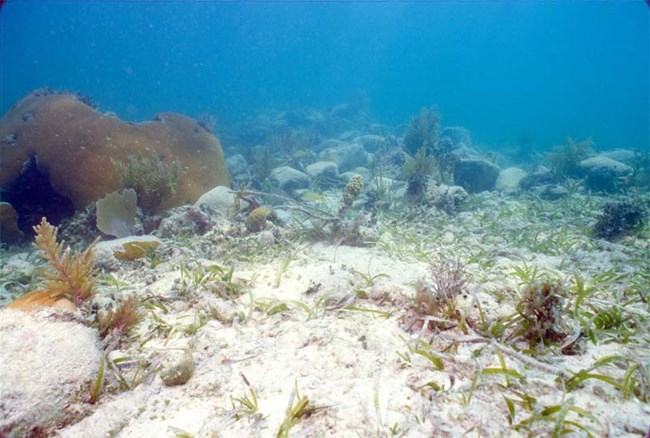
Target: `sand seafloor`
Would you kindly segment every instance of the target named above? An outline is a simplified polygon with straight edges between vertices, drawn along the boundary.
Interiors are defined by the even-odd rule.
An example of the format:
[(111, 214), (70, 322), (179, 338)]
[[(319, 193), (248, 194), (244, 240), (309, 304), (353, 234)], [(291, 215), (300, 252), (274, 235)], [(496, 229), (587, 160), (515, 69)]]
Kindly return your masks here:
[[(614, 243), (592, 238), (589, 230), (606, 198), (577, 192), (557, 201), (483, 193), (472, 195), (454, 216), (426, 209), (378, 213), (365, 223), (366, 245), (351, 246), (324, 239), (315, 243), (289, 223), (274, 225), (259, 233), (238, 233), (225, 214), (207, 234), (164, 237), (156, 258), (117, 262), (102, 273), (96, 300), (98, 307), (132, 294), (142, 298), (142, 320), (130, 333), (115, 341), (106, 358), (103, 385), (91, 404), (88, 396), (96, 389), (93, 378), (66, 402), (66, 417), (42, 433), (63, 437), (422, 436), (591, 436), (637, 437), (646, 435), (650, 422), (648, 383), (650, 362), (648, 228)], [(562, 298), (561, 322), (573, 347), (563, 350), (554, 343), (530, 353), (523, 338), (513, 336), (516, 326), (499, 326), (498, 321), (516, 313), (525, 285), (531, 276), (558, 284)], [(418, 281), (432, 282), (432, 264), (459, 259), (468, 283), (454, 299), (458, 319), (425, 321), (415, 302)], [(4, 281), (32, 269), (38, 259), (34, 251), (7, 252), (2, 265)], [(47, 310), (36, 312), (34, 324), (44, 319), (75, 326), (93, 325), (81, 318)], [(32, 363), (24, 372), (40, 373), (38, 382), (24, 383), (37, 393), (61, 377)], [(3, 346), (28, 351), (36, 342), (4, 338)], [(52, 366), (63, 367), (79, 358), (40, 358)], [(168, 382), (172, 373), (185, 376), (186, 383)], [(53, 345), (40, 351), (56, 355)], [(3, 383), (2, 393), (17, 391)], [(575, 307), (582, 290), (590, 289)]]

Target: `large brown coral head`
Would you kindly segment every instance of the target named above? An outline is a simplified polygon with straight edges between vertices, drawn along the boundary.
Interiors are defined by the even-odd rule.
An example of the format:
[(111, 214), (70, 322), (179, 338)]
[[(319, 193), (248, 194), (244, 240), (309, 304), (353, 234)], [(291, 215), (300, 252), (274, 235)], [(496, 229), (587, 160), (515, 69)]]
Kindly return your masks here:
[[(32, 157), (38, 157), (37, 170), (42, 174), (47, 174), (53, 191), (71, 202), (77, 212), (111, 192), (120, 189), (120, 176), (111, 163), (117, 161), (128, 163), (129, 156), (142, 157), (154, 156), (175, 169), (173, 190), (163, 186), (170, 180), (164, 178), (160, 187), (167, 191), (161, 196), (155, 195), (152, 204), (156, 211), (194, 202), (204, 193), (219, 185), (229, 186), (230, 180), (218, 139), (192, 119), (181, 114), (159, 113), (151, 120), (140, 123), (124, 121), (112, 115), (100, 113), (75, 95), (38, 90), (20, 100), (3, 115), (0, 128), (0, 186), (7, 188), (21, 177), (24, 163)], [(181, 166), (173, 164), (177, 158)]]

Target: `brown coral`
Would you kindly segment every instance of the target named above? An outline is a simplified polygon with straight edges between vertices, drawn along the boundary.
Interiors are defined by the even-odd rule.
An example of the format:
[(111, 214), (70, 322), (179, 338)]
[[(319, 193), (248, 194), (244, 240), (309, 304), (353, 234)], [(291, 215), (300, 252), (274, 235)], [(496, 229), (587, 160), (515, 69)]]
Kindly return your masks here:
[(216, 137), (193, 120), (180, 114), (164, 113), (156, 115), (152, 121), (137, 123), (125, 122), (114, 116), (100, 113), (73, 94), (36, 90), (19, 101), (3, 116), (0, 126), (0, 156), (0, 186), (7, 187), (20, 175), (23, 164), (31, 157), (38, 156), (38, 169), (48, 174), (54, 191), (71, 200), (77, 211), (110, 192), (120, 189), (120, 177), (113, 164), (114, 160), (127, 163), (129, 155), (148, 156), (154, 154), (169, 164), (178, 159), (182, 166), (176, 192), (157, 206), (157, 210), (194, 202), (202, 194), (218, 185), (229, 185), (230, 181), (220, 144)]
[(339, 216), (343, 215), (352, 205), (361, 192), (363, 185), (364, 180), (362, 176), (358, 175), (353, 175), (349, 180), (347, 184), (344, 189), (341, 204), (339, 211)]

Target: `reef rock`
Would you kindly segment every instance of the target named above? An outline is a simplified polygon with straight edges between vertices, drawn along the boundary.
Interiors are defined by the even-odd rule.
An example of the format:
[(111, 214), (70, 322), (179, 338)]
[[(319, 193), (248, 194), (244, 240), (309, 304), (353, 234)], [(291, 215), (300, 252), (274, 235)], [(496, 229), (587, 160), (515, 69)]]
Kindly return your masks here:
[(305, 168), (308, 175), (312, 177), (317, 184), (323, 187), (329, 187), (337, 184), (339, 180), (339, 176), (338, 167), (336, 163), (325, 161), (319, 161), (310, 165)]
[(560, 199), (568, 195), (569, 191), (563, 186), (558, 184), (548, 184), (550, 185), (539, 186), (532, 189), (531, 193), (538, 196), (542, 199), (552, 201)]
[(274, 169), (271, 173), (271, 180), (280, 188), (285, 191), (290, 192), (295, 190), (307, 188), (309, 185), (309, 177), (304, 173), (289, 166), (282, 166)]
[(236, 154), (226, 159), (226, 164), (228, 168), (233, 179), (238, 180), (243, 180), (247, 181), (251, 179), (249, 165), (244, 156), (240, 154)]
[(463, 202), (468, 198), (468, 194), (466, 190), (459, 186), (450, 186), (443, 184), (428, 184), (422, 202), (426, 205), (431, 205), (440, 210), (450, 214), (455, 213)]
[(523, 190), (529, 190), (535, 187), (548, 185), (556, 183), (556, 179), (552, 171), (546, 167), (542, 165), (538, 166), (531, 172), (522, 178), (519, 182), (519, 187)]
[(471, 147), (472, 145), (471, 135), (468, 129), (458, 126), (450, 126), (442, 129), (440, 134), (440, 138), (447, 138), (451, 141), (452, 149), (456, 149), (462, 146)]
[(631, 170), (628, 166), (621, 162), (608, 157), (603, 155), (599, 155), (597, 156), (591, 157), (581, 161), (578, 166), (587, 171), (598, 168), (606, 168), (619, 175), (623, 175)]
[(0, 202), (0, 242), (13, 243), (22, 240), (23, 234), (18, 227), (18, 216), (11, 204), (4, 202)]
[(24, 164), (35, 157), (38, 170), (47, 175), (55, 192), (70, 200), (76, 210), (80, 210), (106, 194), (120, 189), (120, 178), (113, 161), (127, 163), (129, 155), (146, 157), (155, 156), (168, 163), (179, 160), (181, 164), (180, 176), (175, 192), (155, 208), (161, 210), (196, 201), (203, 193), (218, 185), (228, 185), (230, 180), (219, 141), (213, 134), (188, 117), (173, 113), (159, 113), (150, 121), (139, 123), (126, 122), (113, 115), (103, 114), (87, 104), (84, 99), (72, 93), (57, 93), (47, 90), (36, 90), (14, 104), (2, 118), (0, 129), (0, 156), (0, 187), (9, 188), (19, 179)]
[(610, 192), (615, 190), (617, 185), (617, 180), (629, 174), (631, 170), (629, 166), (621, 162), (602, 155), (599, 155), (582, 160), (579, 165), (585, 175), (585, 185), (587, 189), (594, 191)]
[(163, 219), (158, 226), (157, 234), (162, 238), (169, 238), (176, 237), (183, 234), (188, 235), (194, 234), (201, 235), (206, 233), (222, 220), (225, 215), (226, 210), (221, 211), (213, 209), (204, 203), (200, 205), (186, 205), (175, 208), (169, 211), (169, 216)]
[(0, 377), (0, 435), (4, 437), (49, 436), (58, 425), (75, 422), (89, 397), (99, 369), (100, 353), (96, 332), (80, 323), (59, 320), (64, 316), (61, 312), (48, 309), (29, 313), (17, 310), (2, 309), (0, 313)]
[(374, 153), (380, 150), (385, 149), (390, 147), (392, 141), (395, 145), (398, 141), (393, 137), (390, 138), (379, 135), (370, 134), (367, 134), (356, 137), (353, 141), (353, 143), (361, 145), (367, 152)]
[(344, 172), (348, 171), (360, 166), (364, 166), (368, 163), (370, 156), (361, 144), (355, 143), (332, 148), (327, 148), (320, 153), (320, 158), (325, 161), (333, 161), (338, 165), (339, 171)]
[(637, 154), (635, 151), (627, 149), (612, 149), (614, 150), (605, 151), (599, 154), (599, 156), (608, 158), (622, 163), (629, 164), (633, 162), (637, 158)]
[(493, 189), (500, 172), (499, 167), (492, 163), (481, 159), (463, 159), (455, 163), (453, 172), (455, 185), (465, 188), (470, 193), (476, 193)]

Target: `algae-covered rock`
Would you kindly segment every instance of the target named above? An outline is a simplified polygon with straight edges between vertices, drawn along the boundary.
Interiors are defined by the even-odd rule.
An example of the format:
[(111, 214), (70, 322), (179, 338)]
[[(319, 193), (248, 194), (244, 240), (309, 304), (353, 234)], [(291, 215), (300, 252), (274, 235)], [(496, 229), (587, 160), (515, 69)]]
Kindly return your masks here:
[(581, 161), (578, 166), (584, 174), (585, 178), (585, 185), (587, 189), (598, 192), (611, 192), (616, 190), (620, 179), (631, 173), (631, 168), (625, 164), (621, 162), (602, 155), (598, 155)]
[(364, 181), (363, 177), (359, 175), (354, 175), (356, 176), (352, 176), (344, 188), (341, 204), (339, 212), (341, 214), (351, 207), (353, 203), (359, 195), (363, 187)]
[(250, 179), (250, 170), (249, 165), (244, 156), (240, 154), (235, 154), (226, 159), (226, 164), (234, 180), (245, 180)]
[(0, 242), (9, 243), (14, 243), (20, 241), (23, 237), (23, 233), (18, 227), (18, 221), (17, 223), (18, 216), (15, 210), (11, 204), (4, 202), (0, 202)]
[(145, 236), (133, 236), (107, 241), (100, 242), (96, 245), (95, 250), (98, 262), (101, 265), (106, 263), (108, 259), (113, 258), (125, 261), (131, 261), (145, 257), (147, 250), (152, 250), (158, 248), (162, 242), (156, 236), (147, 235)]
[(392, 141), (398, 141), (394, 138), (390, 138), (386, 136), (379, 135), (373, 134), (365, 134), (354, 138), (353, 143), (360, 144), (366, 152), (374, 153), (385, 148), (390, 147)]
[(119, 260), (130, 261), (136, 260), (145, 257), (148, 250), (152, 250), (156, 248), (160, 245), (160, 241), (150, 240), (145, 241), (138, 240), (122, 243), (123, 250), (114, 251), (113, 255)]
[(481, 159), (463, 159), (456, 162), (453, 170), (454, 184), (462, 187), (469, 193), (476, 193), (493, 189), (499, 175), (500, 171), (499, 167), (488, 161)]
[(556, 183), (557, 179), (553, 173), (549, 168), (539, 165), (531, 172), (522, 178), (519, 182), (519, 187), (523, 190), (529, 190), (535, 187), (543, 186)]
[(188, 382), (194, 373), (195, 367), (192, 355), (190, 352), (186, 352), (183, 356), (167, 364), (160, 374), (161, 379), (166, 386), (175, 386), (182, 385)]
[(272, 222), (277, 219), (277, 215), (273, 209), (265, 207), (259, 207), (251, 211), (248, 216), (245, 223), (246, 229), (250, 232), (258, 232), (264, 229), (267, 221), (271, 221)]
[(207, 204), (201, 204), (201, 207), (192, 205), (187, 205), (175, 208), (171, 210), (169, 216), (163, 219), (160, 224), (156, 234), (162, 238), (174, 238), (180, 235), (185, 235), (192, 234), (203, 235), (206, 233), (219, 222), (221, 216), (214, 214), (214, 210), (202, 206)]

